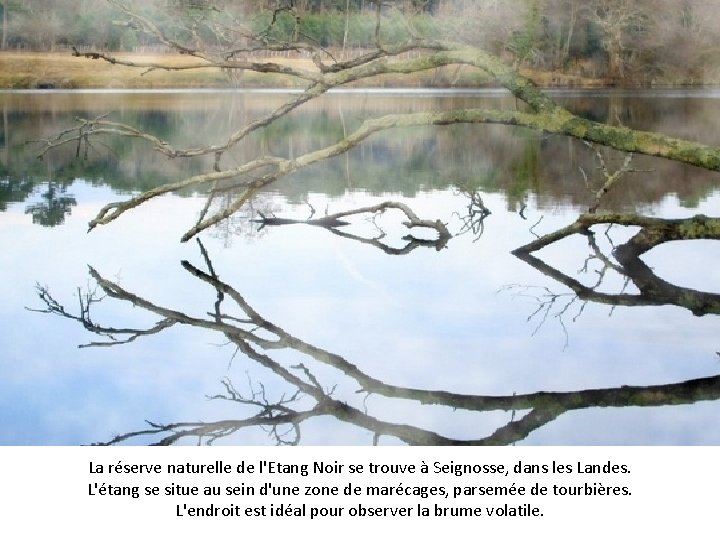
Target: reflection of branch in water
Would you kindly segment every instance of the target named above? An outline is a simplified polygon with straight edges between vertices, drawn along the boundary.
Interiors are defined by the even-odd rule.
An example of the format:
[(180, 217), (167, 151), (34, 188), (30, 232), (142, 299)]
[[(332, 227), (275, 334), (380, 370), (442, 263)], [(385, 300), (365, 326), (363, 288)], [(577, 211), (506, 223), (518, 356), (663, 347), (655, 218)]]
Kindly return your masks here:
[[(226, 378), (221, 381), (225, 389), (225, 393), (209, 396), (209, 399), (220, 400), (228, 400), (236, 403), (260, 407), (260, 412), (255, 416), (270, 419), (284, 415), (288, 418), (297, 413), (290, 406), (302, 398), (301, 392), (296, 391), (288, 397), (282, 395), (278, 400), (269, 401), (263, 384), (259, 382), (256, 388), (248, 376), (249, 397), (246, 397), (234, 387), (230, 379)], [(283, 432), (278, 431), (280, 425), (276, 424), (267, 427), (268, 435), (276, 441), (278, 445), (297, 445), (300, 440), (300, 422), (291, 422), (291, 427)], [(286, 438), (292, 433), (292, 438)]]
[[(533, 230), (543, 221), (545, 215), (541, 215), (535, 223), (528, 229), (530, 233), (534, 235), (537, 238), (541, 237)], [(527, 219), (523, 216), (522, 215), (523, 219)]]
[(90, 312), (92, 305), (99, 303), (103, 298), (95, 288), (82, 293), (78, 287), (77, 293), (79, 304), (79, 314), (75, 315), (69, 312), (58, 302), (52, 296), (46, 286), (36, 284), (36, 290), (39, 297), (46, 307), (42, 309), (25, 308), (30, 311), (55, 314), (79, 322), (88, 330), (107, 339), (108, 341), (87, 343), (79, 346), (81, 348), (107, 346), (129, 343), (140, 337), (158, 333), (176, 323), (170, 318), (162, 319), (152, 327), (147, 329), (104, 327), (93, 322)]
[[(228, 381), (224, 382), (225, 393), (214, 397), (258, 408), (258, 413), (245, 418), (206, 422), (150, 423), (147, 429), (120, 435), (103, 444), (116, 444), (145, 437), (160, 437), (155, 444), (168, 445), (190, 438), (209, 443), (249, 427), (264, 427), (278, 444), (297, 444), (300, 439), (300, 426), (306, 419), (325, 416), (365, 429), (372, 434), (375, 442), (382, 436), (393, 436), (409, 444), (434, 445), (493, 445), (514, 443), (568, 411), (591, 407), (650, 406), (668, 405), (720, 399), (720, 377), (693, 380), (669, 385), (641, 386), (561, 392), (547, 392), (502, 396), (488, 396), (451, 393), (446, 391), (417, 389), (391, 385), (372, 377), (341, 356), (304, 342), (261, 316), (238, 291), (217, 277), (206, 251), (201, 251), (210, 271), (204, 271), (185, 261), (181, 264), (192, 275), (212, 287), (216, 297), (214, 309), (205, 318), (195, 317), (153, 303), (107, 280), (91, 268), (90, 274), (107, 297), (131, 303), (171, 324), (181, 324), (220, 332), (244, 354), (293, 388), (291, 396), (273, 400), (267, 397), (263, 385), (250, 385), (250, 394), (242, 394)], [(496, 411), (530, 411), (518, 419), (514, 417), (487, 437), (465, 440), (447, 437), (420, 427), (381, 420), (367, 412), (367, 396), (371, 394), (477, 412)], [(336, 369), (354, 381), (365, 395), (362, 406), (356, 407), (333, 396), (333, 390), (324, 388), (312, 370), (301, 362), (286, 369), (272, 355), (279, 350), (293, 351), (296, 355)], [(47, 294), (40, 297), (49, 312), (81, 322), (89, 331), (112, 338), (111, 328), (94, 324), (86, 310), (78, 316), (71, 315)], [(240, 317), (229, 315), (226, 304), (229, 300), (244, 314)], [(314, 402), (303, 409), (299, 407), (305, 398)], [(113, 345), (120, 343), (111, 339), (107, 344)], [(136, 331), (139, 338), (143, 331)]]
[(378, 421), (365, 412), (347, 407), (347, 411), (366, 418), (354, 418), (347, 414), (341, 416), (318, 405), (306, 411), (294, 411), (278, 414), (270, 418), (260, 414), (244, 419), (237, 419), (208, 422), (182, 422), (163, 424), (148, 422), (149, 429), (119, 435), (98, 445), (115, 445), (133, 439), (155, 435), (167, 435), (153, 444), (163, 446), (174, 444), (182, 439), (206, 439), (207, 444), (212, 444), (216, 439), (229, 436), (247, 427), (270, 427), (276, 430), (279, 426), (291, 424), (298, 438), (290, 442), (281, 440), (273, 435), (278, 444), (298, 444), (300, 440), (299, 424), (308, 419), (330, 414), (341, 420), (364, 427), (371, 426), (375, 444), (382, 435), (393, 435), (410, 444), (441, 445), (509, 445), (523, 440), (534, 431), (551, 422), (566, 412), (594, 407), (624, 407), (635, 406), (650, 407), (691, 404), (702, 401), (714, 401), (720, 399), (720, 375), (665, 385), (645, 386), (624, 386), (620, 388), (596, 389), (573, 392), (539, 392), (534, 394), (503, 397), (463, 396), (448, 394), (466, 400), (471, 406), (474, 397), (480, 402), (497, 400), (497, 406), (489, 403), (487, 408), (467, 407), (472, 410), (484, 410), (488, 411), (513, 406), (531, 411), (516, 421), (514, 413), (509, 423), (495, 430), (490, 436), (474, 440), (460, 440), (450, 439), (421, 429)]
[(476, 241), (481, 237), (484, 231), (484, 220), (492, 213), (485, 205), (480, 193), (476, 190), (462, 188), (458, 188), (458, 193), (466, 196), (469, 200), (466, 211), (466, 215), (462, 216), (456, 214), (462, 221), (462, 226), (459, 235), (471, 232)]
[[(304, 220), (273, 217), (269, 217), (259, 212), (260, 218), (251, 220), (260, 224), (260, 229), (267, 226), (274, 226), (298, 224), (304, 224), (323, 228), (341, 237), (376, 247), (388, 254), (399, 255), (406, 254), (418, 247), (423, 246), (433, 247), (439, 251), (445, 247), (452, 236), (444, 223), (439, 220), (422, 220), (407, 205), (397, 202), (387, 201), (379, 204), (327, 215), (319, 218), (313, 218), (314, 208), (310, 218)], [(408, 219), (401, 224), (410, 229), (419, 228), (431, 229), (437, 233), (437, 238), (433, 240), (421, 239), (409, 234), (402, 238), (408, 243), (403, 248), (394, 248), (381, 241), (385, 238), (385, 232), (379, 229), (379, 235), (374, 238), (368, 238), (342, 231), (339, 228), (351, 224), (343, 218), (359, 215), (368, 214), (375, 215), (383, 213), (392, 208), (401, 211)]]
[[(600, 262), (601, 266), (601, 270), (596, 270), (597, 278), (596, 284), (590, 287), (596, 290), (603, 282), (608, 270), (614, 270), (621, 274), (623, 273), (621, 267), (613, 262), (609, 257), (602, 252), (596, 241), (594, 232), (588, 229), (582, 233), (586, 236), (591, 252), (586, 259), (580, 272), (588, 275), (590, 263), (595, 260)], [(606, 230), (606, 235), (612, 246), (612, 242)]]
[[(513, 251), (514, 255), (523, 260), (544, 274), (569, 287), (579, 299), (617, 306), (649, 306), (674, 305), (688, 309), (695, 315), (720, 314), (720, 294), (703, 292), (688, 288), (674, 285), (660, 278), (641, 260), (640, 256), (657, 246), (670, 241), (702, 239), (720, 240), (720, 218), (711, 218), (701, 215), (691, 218), (674, 220), (644, 217), (633, 214), (584, 214), (568, 226), (543, 236), (532, 242)], [(590, 239), (590, 247), (607, 268), (611, 268), (624, 276), (638, 288), (640, 294), (629, 294), (624, 292), (627, 282), (620, 293), (603, 293), (595, 290), (602, 280), (594, 286), (587, 286), (551, 266), (534, 256), (534, 252), (574, 234), (584, 234)], [(618, 264), (613, 263), (606, 255), (600, 255), (590, 230), (591, 225), (612, 224), (641, 227), (639, 231), (625, 243), (614, 248), (613, 254)]]
[[(619, 182), (626, 173), (651, 172), (648, 170), (641, 170), (630, 167), (634, 154), (631, 152), (626, 154), (622, 166), (614, 172), (610, 172), (602, 153), (599, 149), (595, 148), (594, 144), (585, 140), (584, 144), (590, 148), (595, 150), (595, 157), (598, 162), (598, 168), (603, 176), (603, 183), (601, 187), (593, 192), (594, 201), (587, 211), (590, 214), (594, 214), (598, 209), (604, 197), (612, 188), (615, 184)], [(583, 176), (586, 186), (591, 189), (590, 182), (587, 175), (581, 166), (580, 171)]]
[[(571, 293), (555, 293), (546, 287), (537, 287), (514, 284), (501, 288), (500, 291), (515, 291), (514, 296), (519, 297), (532, 298), (537, 302), (538, 306), (527, 318), (527, 323), (534, 320), (538, 321), (532, 333), (533, 337), (542, 328), (550, 317), (558, 321), (564, 334), (564, 348), (567, 348), (569, 341), (569, 335), (565, 321), (565, 317), (571, 308), (577, 301), (577, 296)], [(572, 319), (573, 323), (582, 313), (586, 303), (582, 303), (577, 312)], [(558, 309), (553, 311), (556, 306)]]

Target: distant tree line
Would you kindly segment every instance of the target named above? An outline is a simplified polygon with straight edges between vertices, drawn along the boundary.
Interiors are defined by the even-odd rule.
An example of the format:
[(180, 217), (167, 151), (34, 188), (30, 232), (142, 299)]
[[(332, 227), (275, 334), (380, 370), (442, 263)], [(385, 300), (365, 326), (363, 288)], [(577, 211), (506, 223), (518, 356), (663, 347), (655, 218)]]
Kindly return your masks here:
[[(389, 43), (408, 39), (408, 21), (413, 32), (428, 37), (446, 38), (454, 36), (528, 67), (566, 72), (592, 77), (649, 82), (656, 78), (699, 82), (720, 77), (720, 64), (717, 44), (720, 40), (720, 0), (396, 0), (382, 2), (381, 8), (387, 19), (383, 26), (382, 39)], [(373, 45), (377, 0), (266, 0), (241, 2), (228, 0), (160, 0), (140, 2), (133, 0), (134, 4), (178, 38), (191, 38), (187, 25), (177, 25), (179, 18), (191, 23), (213, 13), (227, 12), (228, 21), (238, 22), (249, 32), (268, 30), (268, 38), (280, 42), (301, 38), (326, 47), (365, 47)], [(127, 51), (140, 47), (157, 45), (155, 38), (128, 30), (119, 11), (108, 3), (96, 0), (0, 0), (2, 15), (2, 49), (27, 49), (49, 51), (71, 46), (104, 50)]]

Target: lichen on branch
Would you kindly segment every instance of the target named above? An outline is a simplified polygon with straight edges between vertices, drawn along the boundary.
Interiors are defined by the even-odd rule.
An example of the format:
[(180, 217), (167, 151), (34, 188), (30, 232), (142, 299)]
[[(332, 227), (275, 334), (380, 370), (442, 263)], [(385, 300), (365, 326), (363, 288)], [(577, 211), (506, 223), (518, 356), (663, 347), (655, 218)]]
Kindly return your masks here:
[[(223, 140), (189, 148), (179, 148), (156, 136), (128, 125), (101, 118), (80, 120), (77, 130), (68, 130), (46, 141), (43, 153), (63, 144), (86, 142), (94, 136), (117, 135), (137, 138), (149, 142), (154, 150), (170, 158), (186, 158), (205, 155), (215, 155), (214, 170), (148, 191), (124, 202), (107, 205), (90, 224), (90, 228), (112, 221), (128, 210), (156, 197), (189, 186), (212, 185), (220, 179), (241, 177), (239, 185), (245, 189), (232, 204), (208, 217), (203, 216), (181, 239), (185, 241), (236, 212), (256, 193), (271, 183), (308, 165), (347, 152), (374, 133), (392, 128), (458, 124), (498, 124), (520, 126), (550, 134), (571, 137), (630, 153), (661, 157), (714, 171), (720, 171), (720, 148), (662, 134), (606, 124), (577, 116), (555, 102), (526, 77), (497, 57), (481, 49), (462, 43), (424, 39), (414, 33), (409, 24), (407, 40), (396, 43), (381, 43), (379, 30), (384, 15), (377, 10), (376, 50), (364, 52), (349, 60), (337, 61), (320, 45), (300, 40), (284, 43), (268, 42), (269, 33), (249, 34), (245, 27), (235, 32), (240, 37), (237, 43), (229, 39), (226, 29), (217, 35), (213, 45), (203, 46), (195, 29), (192, 43), (169, 37), (156, 23), (119, 0), (110, 1), (129, 18), (129, 25), (153, 36), (171, 50), (198, 59), (181, 69), (215, 68), (226, 70), (246, 70), (261, 73), (281, 73), (305, 82), (306, 88), (266, 115), (236, 128)], [(295, 157), (272, 156), (256, 159), (232, 168), (222, 169), (222, 156), (253, 133), (266, 128), (299, 107), (335, 88), (360, 83), (385, 74), (408, 74), (452, 65), (472, 67), (485, 72), (526, 106), (525, 110), (467, 109), (442, 112), (390, 115), (368, 120), (353, 133), (332, 144)], [(301, 51), (313, 59), (314, 69), (290, 67), (268, 60), (249, 61), (248, 54), (263, 51)], [(121, 59), (101, 52), (78, 53), (74, 54), (97, 60), (152, 70), (177, 68), (162, 61), (144, 64)], [(262, 176), (248, 176), (248, 172), (260, 170)]]

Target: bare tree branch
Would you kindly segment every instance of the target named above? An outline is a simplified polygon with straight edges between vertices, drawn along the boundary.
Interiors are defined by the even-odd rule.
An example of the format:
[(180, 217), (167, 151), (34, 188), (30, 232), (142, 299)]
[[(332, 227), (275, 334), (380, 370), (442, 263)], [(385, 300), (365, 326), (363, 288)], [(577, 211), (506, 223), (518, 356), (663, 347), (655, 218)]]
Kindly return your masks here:
[[(124, 202), (108, 205), (90, 224), (90, 228), (110, 222), (127, 210), (163, 193), (245, 174), (272, 165), (272, 171), (263, 171), (263, 178), (247, 180), (245, 192), (225, 209), (202, 219), (182, 237), (183, 242), (238, 211), (256, 193), (267, 185), (308, 165), (346, 152), (374, 133), (391, 128), (456, 124), (499, 124), (525, 127), (547, 133), (568, 136), (630, 153), (657, 156), (720, 172), (720, 148), (649, 132), (600, 123), (576, 116), (550, 99), (530, 80), (492, 54), (462, 43), (426, 40), (416, 36), (410, 22), (407, 28), (407, 41), (385, 45), (380, 42), (380, 28), (384, 16), (381, 2), (376, 3), (375, 50), (342, 62), (322, 61), (329, 56), (322, 48), (305, 42), (271, 43), (269, 30), (276, 23), (281, 12), (288, 11), (299, 17), (299, 13), (292, 4), (274, 10), (268, 31), (255, 36), (242, 26), (237, 32), (247, 44), (233, 44), (226, 17), (194, 19), (187, 28), (196, 42), (200, 41), (197, 25), (205, 23), (221, 47), (198, 43), (183, 43), (165, 33), (156, 23), (119, 0), (110, 0), (129, 20), (133, 27), (154, 36), (161, 44), (198, 60), (179, 67), (164, 63), (136, 63), (98, 52), (75, 54), (103, 61), (152, 70), (215, 68), (230, 71), (249, 71), (281, 74), (305, 81), (306, 88), (266, 115), (234, 130), (224, 141), (191, 148), (178, 148), (156, 136), (125, 124), (101, 118), (80, 120), (76, 130), (68, 130), (46, 141), (42, 153), (71, 142), (88, 144), (89, 138), (106, 135), (119, 135), (145, 140), (157, 151), (171, 158), (215, 155), (214, 171), (152, 190)], [(222, 169), (221, 156), (252, 133), (267, 127), (293, 110), (335, 88), (385, 74), (407, 74), (451, 65), (474, 67), (484, 72), (528, 106), (527, 111), (474, 109), (437, 113), (394, 115), (368, 120), (356, 131), (336, 143), (295, 158), (270, 157), (257, 159), (231, 169)], [(253, 62), (242, 58), (243, 53), (262, 49), (302, 51), (312, 55), (316, 70), (307, 70), (267, 61)], [(615, 174), (607, 172), (605, 185), (595, 194), (594, 212), (604, 194), (629, 170), (629, 159)], [(400, 54), (413, 51), (411, 58), (400, 58)]]

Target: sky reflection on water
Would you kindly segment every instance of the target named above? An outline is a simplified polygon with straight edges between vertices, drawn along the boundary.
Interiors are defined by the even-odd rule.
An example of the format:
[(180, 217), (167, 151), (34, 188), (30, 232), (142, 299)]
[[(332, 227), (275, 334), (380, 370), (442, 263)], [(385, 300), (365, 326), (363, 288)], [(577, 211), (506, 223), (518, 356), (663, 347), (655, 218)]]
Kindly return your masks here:
[[(509, 254), (508, 248), (528, 240), (527, 226), (513, 213), (497, 212), (477, 243), (468, 236), (456, 237), (442, 253), (423, 249), (398, 258), (337, 238), (323, 230), (300, 225), (277, 228), (248, 243), (236, 238), (231, 248), (224, 248), (222, 238), (204, 238), (218, 274), (234, 284), (263, 316), (306, 341), (347, 358), (384, 383), (470, 394), (491, 395), (667, 383), (715, 374), (718, 370), (716, 321), (713, 316), (695, 317), (682, 308), (618, 308), (589, 304), (575, 320), (576, 309), (566, 317), (567, 337), (554, 314), (542, 324), (526, 318), (536, 309), (533, 297), (502, 288), (515, 284), (563, 289)], [(162, 422), (240, 414), (239, 408), (203, 399), (220, 391), (221, 378), (261, 381), (271, 393), (288, 391), (263, 370), (234, 352), (221, 335), (184, 327), (117, 347), (76, 349), (94, 338), (73, 322), (23, 310), (24, 306), (40, 308), (33, 286), (35, 281), (45, 284), (72, 308), (74, 290), (88, 286), (87, 264), (155, 303), (198, 314), (212, 307), (213, 294), (179, 268), (180, 259), (199, 260), (196, 246), (177, 243), (177, 232), (202, 203), (199, 199), (164, 199), (139, 210), (133, 218), (84, 235), (86, 221), (99, 207), (98, 202), (83, 202), (84, 189), (77, 189), (78, 208), (64, 226), (49, 230), (28, 224), (29, 217), (12, 210), (0, 215), (5, 273), (1, 321), (4, 333), (2, 408), (5, 444), (78, 444), (107, 439), (109, 435), (139, 428), (144, 418)], [(700, 428), (718, 410), (714, 402), (690, 406), (621, 410), (599, 409), (571, 413), (533, 434), (526, 442), (541, 444), (587, 443), (702, 444), (717, 442), (717, 431)], [(456, 437), (476, 437), (492, 432), (510, 413), (453, 412), (447, 407), (414, 405), (372, 395), (366, 403), (388, 421), (405, 421)], [(338, 431), (335, 421), (316, 419), (303, 428), (303, 444), (369, 444), (371, 435), (350, 429)], [(419, 214), (449, 219), (460, 201), (451, 193), (434, 193), (408, 200)], [(105, 302), (96, 317), (113, 326), (151, 324), (155, 318), (139, 310)], [(314, 373), (330, 385), (339, 380), (331, 368), (316, 367)], [(248, 430), (241, 443), (269, 443), (263, 433)], [(354, 387), (345, 383), (336, 392), (352, 397)], [(364, 196), (354, 194), (353, 205), (369, 204)], [(547, 218), (562, 224), (562, 216)]]
[[(474, 395), (505, 396), (537, 392), (668, 384), (717, 375), (720, 369), (717, 315), (697, 317), (682, 307), (619, 307), (574, 301), (567, 288), (512, 255), (509, 251), (574, 220), (575, 208), (559, 205), (552, 210), (530, 195), (523, 220), (502, 191), (482, 196), (492, 212), (479, 239), (468, 233), (452, 238), (445, 250), (419, 248), (404, 256), (390, 256), (377, 249), (304, 225), (269, 227), (260, 232), (246, 224), (229, 237), (220, 227), (201, 236), (218, 276), (237, 290), (264, 318), (307, 343), (339, 355), (385, 384)], [(62, 225), (50, 229), (34, 225), (25, 208), (33, 200), (11, 204), (0, 216), (0, 264), (3, 269), (0, 312), (0, 402), (1, 444), (88, 444), (142, 428), (144, 418), (158, 423), (248, 417), (255, 408), (206, 398), (222, 391), (221, 379), (229, 377), (238, 388), (261, 384), (276, 398), (293, 388), (234, 349), (223, 334), (182, 325), (119, 347), (76, 348), (97, 338), (72, 321), (26, 310), (42, 308), (34, 284), (45, 285), (68, 310), (77, 309), (77, 292), (94, 286), (87, 266), (154, 304), (200, 316), (212, 309), (216, 292), (181, 268), (183, 259), (201, 267), (203, 259), (197, 245), (177, 241), (204, 205), (202, 196), (166, 197), (134, 210), (119, 221), (86, 234), (87, 223), (107, 201), (123, 198), (111, 189), (76, 181), (68, 189), (78, 202)], [(522, 444), (720, 444), (719, 401), (656, 407), (599, 407), (567, 412), (530, 434)], [(476, 412), (356, 392), (358, 384), (327, 365), (305, 361), (313, 374), (339, 398), (389, 422), (408, 423), (455, 439), (484, 437), (527, 410)], [(335, 197), (313, 191), (307, 198), (314, 208), (334, 212), (390, 200), (404, 201), (422, 218), (446, 221), (454, 234), (460, 231), (467, 201), (453, 189), (442, 188), (404, 197), (394, 193), (372, 195), (360, 188)], [(660, 276), (678, 284), (718, 293), (718, 283), (686, 261), (702, 250), (702, 269), (715, 268), (720, 262), (713, 241), (698, 241), (697, 245), (664, 246), (644, 257)], [(326, 416), (302, 424), (302, 444), (372, 444), (373, 433)], [(572, 238), (539, 253), (544, 261), (578, 279), (593, 280), (596, 267), (579, 274), (589, 253), (584, 239)], [(98, 304), (92, 319), (114, 327), (152, 325), (158, 318), (140, 308), (108, 299)], [(661, 216), (719, 215), (720, 196), (716, 193), (685, 209), (671, 193), (652, 206), (650, 213)], [(308, 206), (289, 200), (280, 187), (265, 200), (284, 217), (307, 218)], [(218, 443), (273, 444), (264, 431), (253, 427)], [(402, 245), (401, 218), (389, 213), (379, 221), (392, 245)], [(548, 293), (559, 295), (545, 318), (536, 310)], [(371, 235), (377, 226), (360, 218), (350, 230)], [(277, 360), (287, 367), (299, 362), (297, 353), (278, 351)], [(609, 275), (603, 286), (618, 292), (624, 280)], [(615, 228), (612, 238), (621, 243), (631, 232)], [(394, 437), (380, 437), (380, 444), (398, 443)]]

